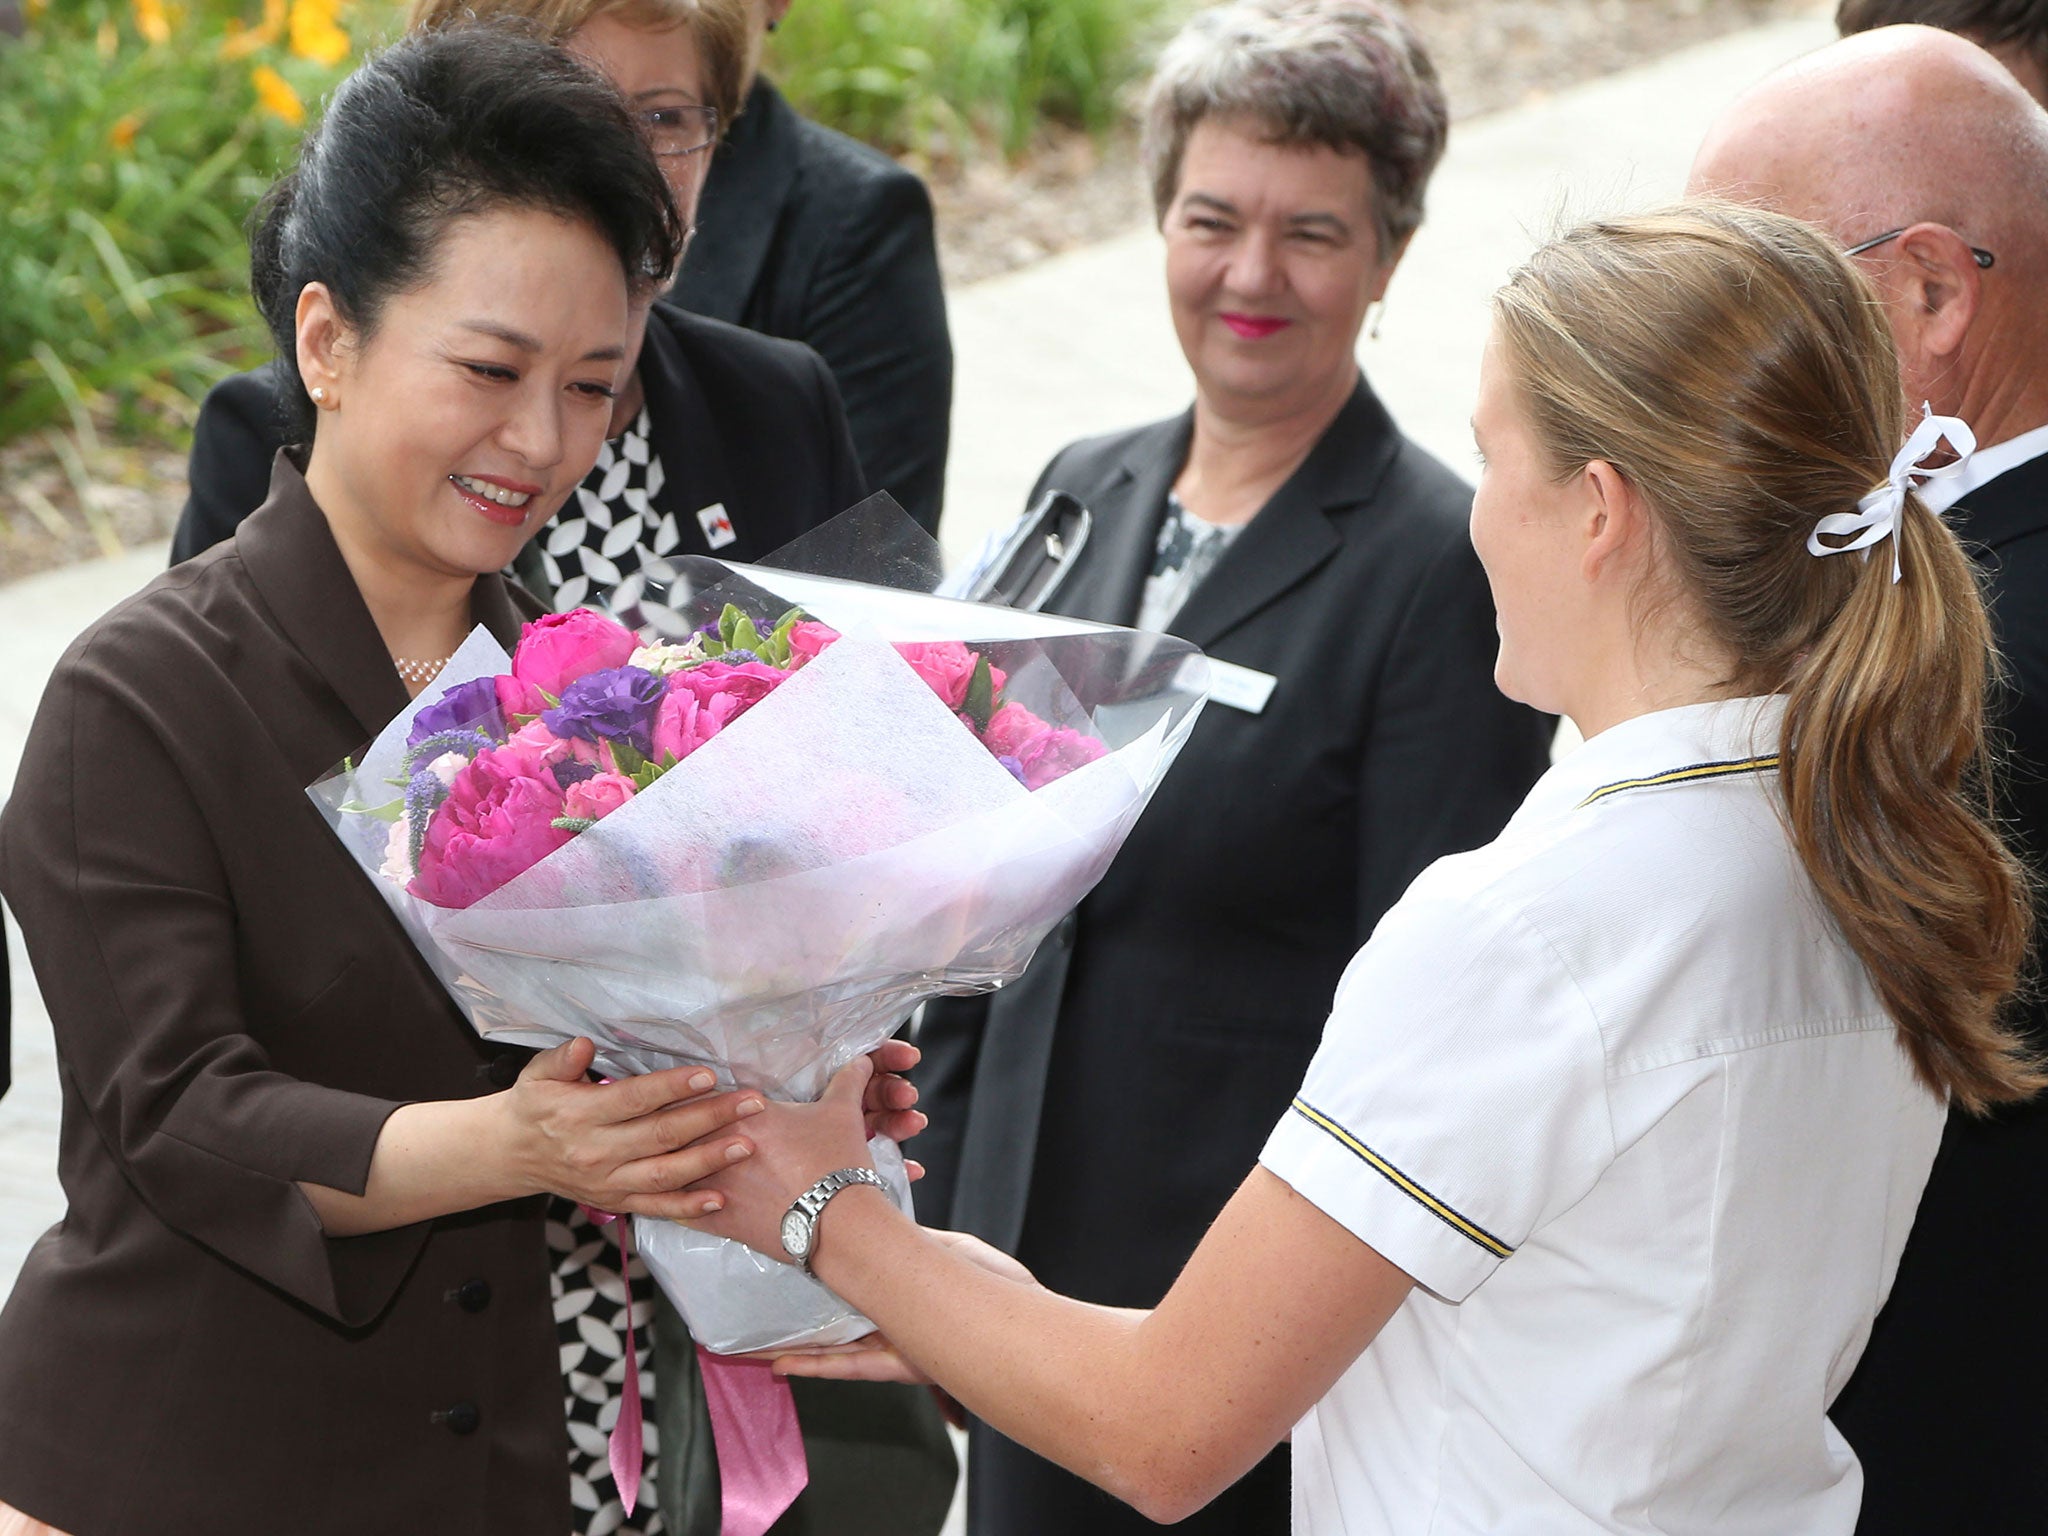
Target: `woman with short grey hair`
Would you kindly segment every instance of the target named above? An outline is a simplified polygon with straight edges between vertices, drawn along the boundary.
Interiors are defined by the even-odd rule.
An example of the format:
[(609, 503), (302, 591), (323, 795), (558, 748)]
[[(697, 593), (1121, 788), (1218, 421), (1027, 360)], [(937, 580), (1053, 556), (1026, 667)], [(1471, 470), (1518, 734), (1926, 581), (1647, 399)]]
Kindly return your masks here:
[(1280, 0), (1248, 0), (1198, 14), (1163, 52), (1147, 95), (1142, 155), (1162, 228), (1176, 194), (1189, 135), (1206, 118), (1252, 123), (1266, 143), (1277, 145), (1317, 145), (1364, 155), (1376, 189), (1372, 213), (1381, 251), (1397, 253), (1422, 222), (1426, 187), (1447, 143), (1448, 110), (1433, 67), (1409, 24), (1375, 4), (1295, 4)]
[[(1080, 617), (1170, 631), (1200, 644), (1217, 666), (1217, 693), (1159, 794), (1102, 883), (1015, 984), (988, 998), (941, 1000), (924, 1020), (922, 1219), (972, 1232), (1022, 1259), (1049, 1287), (1113, 1306), (1157, 1305), (1258, 1152), (1306, 1071), (1342, 967), (1420, 869), (1493, 837), (1546, 762), (1546, 726), (1493, 687), (1494, 611), (1466, 534), (1469, 488), (1404, 437), (1361, 375), (1356, 351), (1367, 310), (1382, 297), (1413, 232), (1446, 137), (1447, 107), (1424, 48), (1405, 20), (1372, 0), (1245, 0), (1199, 14), (1163, 53), (1149, 99), (1146, 149), (1164, 239), (1169, 307), (1196, 386), (1192, 410), (1167, 421), (1074, 445), (1056, 456), (1032, 494), (1066, 490), (1093, 511), (1093, 532), (1053, 607)], [(1078, 1478), (977, 1424), (970, 1436), (969, 1525), (975, 1536), (1138, 1533), (1150, 1523)], [(1182, 1529), (1227, 1536), (1287, 1531), (1289, 1454), (1281, 1447)]]

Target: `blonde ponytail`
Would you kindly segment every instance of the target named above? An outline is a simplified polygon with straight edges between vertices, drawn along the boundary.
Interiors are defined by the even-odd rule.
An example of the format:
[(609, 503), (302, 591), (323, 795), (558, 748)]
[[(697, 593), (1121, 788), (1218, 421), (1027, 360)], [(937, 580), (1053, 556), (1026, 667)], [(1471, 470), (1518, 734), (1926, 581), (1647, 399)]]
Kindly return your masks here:
[(1541, 249), (1495, 298), (1496, 328), (1542, 449), (1562, 478), (1595, 458), (1614, 464), (1651, 506), (1672, 576), (1738, 663), (1729, 693), (1787, 695), (1780, 782), (1790, 836), (1820, 898), (1869, 972), (1920, 1078), (1972, 1112), (2033, 1095), (2048, 1079), (1999, 1014), (2019, 983), (2032, 922), (2027, 880), (1990, 820), (1985, 701), (1997, 661), (1974, 569), (1953, 535), (1916, 495), (1907, 496), (1893, 535), (1903, 580), (1893, 582), (1893, 546), (1823, 560), (1806, 549), (1819, 518), (1848, 510), (1885, 475), (1905, 432), (1895, 353), (1878, 300), (1823, 233), (1778, 214), (1698, 203), (1644, 216), (1586, 225)]

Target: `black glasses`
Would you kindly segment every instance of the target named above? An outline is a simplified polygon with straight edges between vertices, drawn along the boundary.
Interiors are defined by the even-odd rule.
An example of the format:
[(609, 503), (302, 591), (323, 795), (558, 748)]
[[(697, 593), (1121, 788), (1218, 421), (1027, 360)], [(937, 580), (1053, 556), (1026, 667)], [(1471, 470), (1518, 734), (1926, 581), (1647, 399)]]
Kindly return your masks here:
[[(1879, 235), (1847, 249), (1844, 254), (1852, 257), (1868, 251), (1903, 234), (1909, 226), (1902, 226)], [(1973, 246), (1970, 250), (1979, 269), (1991, 269), (1996, 262), (1993, 252)]]
[(644, 108), (639, 115), (655, 154), (664, 158), (685, 156), (705, 150), (715, 143), (718, 135), (719, 115), (714, 107), (691, 104), (664, 104)]

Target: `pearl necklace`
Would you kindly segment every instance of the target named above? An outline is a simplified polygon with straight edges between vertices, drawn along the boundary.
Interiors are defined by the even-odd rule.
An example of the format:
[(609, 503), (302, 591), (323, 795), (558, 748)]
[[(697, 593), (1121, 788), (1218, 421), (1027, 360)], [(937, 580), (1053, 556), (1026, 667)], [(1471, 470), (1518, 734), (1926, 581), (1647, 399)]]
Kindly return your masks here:
[(449, 656), (434, 660), (416, 660), (392, 657), (394, 664), (401, 679), (411, 686), (423, 687), (433, 681), (453, 657)]

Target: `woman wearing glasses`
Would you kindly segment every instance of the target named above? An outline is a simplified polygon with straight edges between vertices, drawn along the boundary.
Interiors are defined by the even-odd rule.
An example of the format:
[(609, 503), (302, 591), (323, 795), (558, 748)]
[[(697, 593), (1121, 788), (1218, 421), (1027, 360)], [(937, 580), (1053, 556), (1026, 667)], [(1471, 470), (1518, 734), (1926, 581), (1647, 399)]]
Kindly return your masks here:
[[(612, 415), (607, 442), (587, 482), (520, 556), (521, 579), (555, 607), (600, 606), (645, 559), (704, 552), (745, 561), (764, 555), (866, 495), (866, 487), (832, 375), (810, 349), (654, 303), (636, 330), (640, 345)], [(738, 109), (746, 67), (747, 23), (744, 0), (414, 0), (409, 20), (414, 31), (475, 17), (521, 16), (610, 77), (643, 119), (686, 224), (692, 223), (713, 146)], [(281, 377), (271, 365), (226, 380), (209, 394), (194, 430), (188, 499), (172, 546), (174, 563), (224, 540), (266, 497), (275, 451), (296, 438)]]

